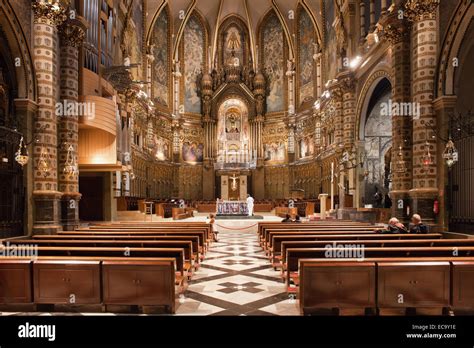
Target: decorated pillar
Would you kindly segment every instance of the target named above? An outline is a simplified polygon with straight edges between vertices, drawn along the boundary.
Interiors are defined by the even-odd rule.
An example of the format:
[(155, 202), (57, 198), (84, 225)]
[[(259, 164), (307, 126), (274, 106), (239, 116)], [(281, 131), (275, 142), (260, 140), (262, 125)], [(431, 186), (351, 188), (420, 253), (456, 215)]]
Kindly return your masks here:
[(32, 2), (34, 15), (33, 46), (33, 53), (38, 93), (38, 108), (34, 124), (36, 141), (33, 149), (34, 169), (34, 180), (33, 197), (35, 210), (33, 229), (34, 234), (52, 234), (61, 229), (59, 222), (59, 200), (62, 195), (58, 187), (57, 149), (58, 145), (57, 134), (57, 118), (56, 111), (58, 78), (57, 74), (58, 54), (57, 50), (58, 44), (58, 36), (57, 27), (67, 19), (66, 11), (61, 5), (40, 1)]
[(410, 206), (410, 201), (409, 192), (412, 187), (412, 116), (400, 113), (400, 105), (409, 105), (411, 98), (411, 74), (410, 27), (406, 20), (402, 20), (398, 18), (398, 7), (386, 20), (384, 24), (383, 39), (385, 39), (390, 43), (392, 51), (392, 74), (393, 78), (392, 85), (392, 149), (391, 164), (392, 184), (390, 195), (392, 202), (392, 216), (396, 217), (403, 221), (409, 220)]
[[(58, 115), (59, 139), (59, 189), (62, 193), (61, 202), (61, 220), (64, 230), (72, 230), (79, 225), (79, 214), (78, 210), (80, 197), (78, 182), (78, 157), (77, 153), (78, 139), (78, 119), (79, 115), (74, 112), (70, 113), (69, 112)], [(61, 73), (60, 86), (60, 96), (63, 106), (63, 110), (67, 110), (69, 105), (74, 105), (78, 102), (79, 82), (78, 84), (79, 68), (79, 47), (81, 46), (85, 36), (86, 26), (85, 22), (78, 19), (70, 19), (59, 28), (61, 46), (60, 51), (61, 55), (60, 62)], [(94, 115), (80, 115), (84, 117), (94, 117)]]
[(412, 212), (420, 214), (423, 218), (429, 222), (434, 220), (433, 205), (438, 193), (437, 185), (436, 148), (436, 138), (434, 132), (436, 125), (436, 117), (433, 106), (433, 98), (437, 56), (437, 25), (436, 16), (439, 4), (439, 0), (409, 0), (405, 5), (405, 15), (412, 24), (412, 49), (413, 53), (412, 60), (413, 67), (412, 76), (412, 95), (414, 104), (413, 123), (413, 188), (409, 191), (412, 199)]

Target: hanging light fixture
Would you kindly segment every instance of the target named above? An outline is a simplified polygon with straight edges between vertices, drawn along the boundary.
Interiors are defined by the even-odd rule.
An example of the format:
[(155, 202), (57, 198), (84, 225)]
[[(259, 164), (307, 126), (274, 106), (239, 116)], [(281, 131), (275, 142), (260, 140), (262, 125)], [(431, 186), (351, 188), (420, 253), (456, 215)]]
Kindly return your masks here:
[(406, 162), (403, 157), (403, 155), (402, 146), (399, 146), (397, 155), (397, 159), (394, 164), (394, 172), (399, 173), (404, 173), (407, 171)]
[(25, 143), (24, 140), (23, 135), (20, 140), (19, 146), (18, 149), (15, 154), (15, 158), (16, 162), (22, 166), (22, 167), (28, 163), (29, 159), (28, 151)]
[(77, 175), (77, 165), (75, 161), (73, 153), (74, 149), (73, 145), (69, 144), (67, 151), (66, 160), (63, 168), (63, 172), (66, 176), (70, 177), (75, 175), (76, 173)]
[(428, 167), (433, 164), (433, 157), (430, 152), (430, 146), (428, 142), (428, 140), (425, 144), (425, 148), (426, 150), (422, 158), (422, 162), (423, 166)]
[(454, 145), (454, 144), (450, 137), (443, 153), (443, 157), (446, 161), (446, 165), (450, 168), (458, 161), (458, 152)]
[(40, 157), (38, 163), (38, 170), (42, 172), (45, 178), (46, 177), (50, 175), (51, 168), (49, 156), (43, 145), (41, 148), (41, 152)]

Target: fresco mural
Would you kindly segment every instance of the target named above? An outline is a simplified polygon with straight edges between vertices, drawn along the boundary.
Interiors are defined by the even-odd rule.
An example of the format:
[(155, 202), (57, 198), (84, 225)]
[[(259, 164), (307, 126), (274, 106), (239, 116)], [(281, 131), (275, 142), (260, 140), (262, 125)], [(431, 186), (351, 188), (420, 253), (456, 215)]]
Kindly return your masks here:
[(154, 59), (152, 66), (153, 94), (154, 102), (168, 107), (169, 93), (169, 61), (168, 42), (169, 20), (168, 14), (166, 10), (163, 10), (157, 18), (153, 29), (151, 42)]
[(199, 162), (203, 162), (203, 155), (204, 145), (202, 144), (198, 144), (194, 142), (193, 143), (189, 142), (185, 142), (183, 143), (182, 152), (183, 161), (193, 163)]
[(196, 16), (192, 16), (187, 23), (184, 32), (183, 42), (185, 42), (184, 49), (184, 57), (182, 57), (184, 64), (184, 108), (185, 112), (194, 113), (201, 113), (201, 100), (198, 91), (198, 84), (197, 79), (203, 68), (205, 56), (205, 34), (204, 30)]
[(268, 18), (262, 29), (263, 59), (263, 67), (268, 87), (266, 101), (267, 113), (283, 111), (285, 107), (284, 102), (284, 97), (285, 69), (286, 65), (285, 61), (284, 44), (284, 35), (282, 26), (276, 15), (273, 12)]
[(300, 8), (299, 15), (299, 30), (298, 35), (299, 43), (298, 48), (299, 46), (299, 100), (300, 104), (313, 98), (314, 94), (314, 84), (313, 79), (314, 69), (313, 58), (314, 44), (316, 43), (314, 26), (308, 13), (302, 8)]
[(279, 142), (277, 143), (266, 144), (264, 145), (265, 149), (265, 161), (285, 161), (286, 148), (284, 143), (283, 142)]
[(337, 64), (334, 62), (337, 62), (337, 43), (335, 31), (334, 24), (336, 13), (335, 14), (336, 8), (335, 0), (325, 0), (324, 4), (325, 16), (326, 21), (325, 24), (325, 32), (327, 45), (326, 56), (326, 62), (333, 62), (334, 64), (327, 64), (328, 74), (328, 79), (334, 79), (337, 73)]

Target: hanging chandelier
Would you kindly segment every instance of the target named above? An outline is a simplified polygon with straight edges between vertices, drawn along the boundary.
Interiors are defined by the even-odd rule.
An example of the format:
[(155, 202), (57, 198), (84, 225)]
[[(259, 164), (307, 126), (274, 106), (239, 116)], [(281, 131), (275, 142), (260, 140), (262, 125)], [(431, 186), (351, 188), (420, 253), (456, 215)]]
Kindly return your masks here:
[(446, 165), (450, 168), (458, 161), (458, 152), (454, 145), (454, 144), (450, 137), (447, 143), (445, 149), (443, 153), (443, 157), (446, 161)]
[(22, 166), (22, 167), (28, 163), (29, 159), (27, 148), (22, 135), (19, 145), (18, 149), (15, 154), (15, 158), (16, 162)]

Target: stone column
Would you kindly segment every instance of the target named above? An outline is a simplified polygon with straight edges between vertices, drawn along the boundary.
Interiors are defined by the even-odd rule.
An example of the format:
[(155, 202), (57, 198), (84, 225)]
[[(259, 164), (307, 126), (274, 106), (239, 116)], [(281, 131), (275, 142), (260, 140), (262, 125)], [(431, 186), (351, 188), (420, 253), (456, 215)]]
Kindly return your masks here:
[(59, 198), (63, 195), (58, 190), (57, 145), (57, 118), (56, 111), (58, 78), (57, 74), (58, 54), (58, 36), (57, 27), (66, 20), (66, 12), (64, 8), (44, 2), (33, 2), (32, 6), (34, 14), (33, 44), (33, 53), (38, 93), (38, 108), (34, 125), (36, 142), (33, 149), (34, 171), (34, 179), (33, 198), (35, 211), (33, 229), (33, 233), (40, 234), (52, 234), (61, 229), (59, 222)]
[(334, 128), (335, 129), (334, 134), (334, 142), (336, 145), (336, 153), (343, 149), (342, 148), (344, 138), (343, 133), (343, 106), (342, 89), (340, 84), (331, 89), (331, 98), (333, 101), (334, 112), (333, 116)]
[(355, 139), (356, 108), (355, 83), (353, 76), (350, 74), (346, 74), (339, 79), (342, 79), (341, 86), (342, 95), (343, 117), (343, 137), (344, 149), (348, 151), (352, 149)]
[[(433, 100), (437, 55), (437, 24), (436, 17), (438, 6), (438, 0), (409, 0), (405, 6), (405, 16), (413, 23), (412, 30), (413, 67), (412, 76), (412, 95), (415, 106), (419, 107), (419, 115), (415, 114), (413, 124), (413, 187), (410, 193), (412, 200), (412, 213), (418, 213), (428, 222), (434, 222), (433, 203), (438, 194), (437, 182), (436, 151), (436, 139), (433, 130), (436, 126), (436, 117), (433, 107)], [(428, 147), (434, 163), (427, 165), (423, 165), (422, 161)]]
[[(78, 208), (81, 195), (79, 192), (78, 181), (79, 177), (77, 148), (78, 144), (78, 119), (79, 115), (74, 112), (58, 115), (59, 139), (60, 143), (59, 148), (59, 189), (63, 194), (61, 198), (61, 220), (64, 230), (72, 230), (79, 225), (79, 213)], [(78, 79), (79, 73), (79, 50), (85, 37), (86, 23), (79, 19), (75, 19), (66, 21), (59, 29), (61, 46), (60, 69), (61, 73), (60, 80), (60, 98), (64, 106), (69, 105), (77, 105), (79, 89)], [(75, 172), (71, 171), (70, 165), (76, 165)], [(92, 117), (95, 115), (80, 115), (86, 117)]]
[[(396, 112), (400, 105), (408, 105), (411, 100), (411, 76), (410, 33), (409, 23), (405, 20), (398, 19), (398, 9), (396, 9), (385, 24), (384, 29), (383, 38), (390, 43), (392, 51), (392, 102), (393, 106), (392, 123), (392, 188), (390, 194), (392, 201), (392, 216), (396, 217), (404, 221), (409, 220), (407, 207), (410, 206), (410, 202), (409, 191), (412, 187), (412, 119), (411, 115), (406, 115)], [(396, 162), (404, 160), (406, 170), (403, 172), (397, 171)]]

